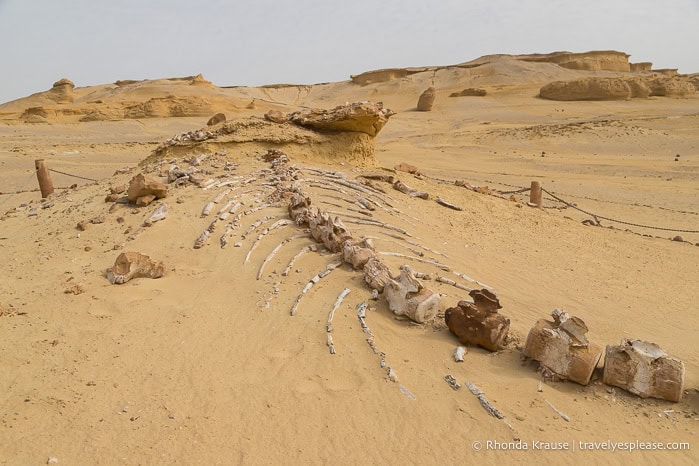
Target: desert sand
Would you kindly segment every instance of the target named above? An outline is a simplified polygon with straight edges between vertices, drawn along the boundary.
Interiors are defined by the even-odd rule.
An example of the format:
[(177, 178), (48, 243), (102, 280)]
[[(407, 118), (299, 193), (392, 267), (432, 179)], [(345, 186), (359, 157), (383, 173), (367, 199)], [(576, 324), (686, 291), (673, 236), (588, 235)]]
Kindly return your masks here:
[[(540, 87), (555, 81), (673, 74), (617, 68), (617, 55), (602, 55), (612, 66), (566, 66), (557, 56), (488, 56), (461, 65), (376, 71), (339, 83), (223, 88), (197, 77), (115, 83), (74, 89), (64, 81), (51, 89), (0, 106), (0, 256), (5, 267), (0, 296), (0, 464), (45, 464), (51, 457), (63, 464), (440, 464), (461, 462), (514, 463), (696, 464), (699, 459), (699, 286), (699, 93), (614, 100), (558, 101), (538, 98)], [(260, 158), (269, 147), (282, 150), (306, 178), (320, 177), (316, 169), (339, 173), (351, 180), (366, 173), (390, 175), (430, 195), (426, 200), (404, 194), (378, 181), (394, 208), (362, 213), (348, 210), (342, 192), (306, 182), (303, 187), (315, 204), (344, 218), (365, 217), (406, 230), (415, 246), (376, 226), (346, 223), (355, 238), (371, 236), (377, 249), (444, 263), (473, 282), (427, 263), (395, 256), (382, 257), (395, 276), (403, 264), (432, 276), (423, 285), (440, 295), (440, 313), (425, 325), (396, 318), (382, 297), (374, 301), (360, 273), (343, 264), (309, 290), (292, 318), (290, 308), (308, 281), (339, 257), (321, 249), (299, 257), (288, 277), (280, 274), (294, 255), (314, 240), (300, 237), (282, 246), (256, 279), (263, 260), (283, 240), (304, 231), (294, 224), (260, 234), (276, 220), (289, 218), (284, 202), (243, 216), (225, 248), (219, 246), (224, 220), (201, 249), (192, 248), (225, 201), (204, 219), (201, 209), (224, 189), (170, 184), (168, 196), (145, 207), (104, 201), (110, 190), (143, 171), (165, 183), (171, 160), (187, 169), (186, 157), (209, 155), (200, 167), (209, 178), (251, 181), (231, 191), (248, 211), (260, 206), (270, 190), (258, 175), (271, 165)], [(542, 378), (536, 362), (522, 357), (522, 346), (531, 327), (558, 307), (586, 321), (589, 340), (603, 346), (634, 338), (655, 343), (685, 364), (684, 392), (678, 403), (639, 396), (602, 383), (602, 362), (587, 386)], [(381, 102), (395, 113), (364, 152), (349, 153), (340, 145), (272, 143), (284, 132), (270, 123), (257, 140), (164, 145), (173, 136), (202, 129), (213, 114), (223, 111), (229, 122), (310, 108), (329, 108), (357, 101)], [(470, 346), (462, 364), (453, 359), (458, 342), (444, 324), (444, 310), (470, 298), (466, 291), (434, 280), (440, 274), (474, 288), (479, 282), (494, 289), (511, 324), (509, 345), (497, 353)], [(105, 271), (125, 251), (140, 252), (166, 264), (162, 279), (137, 278), (122, 285), (110, 285)], [(580, 442), (688, 442), (688, 451), (583, 451)], [(544, 209), (527, 206), (528, 193), (508, 195), (533, 181), (585, 211), (630, 224), (604, 220), (588, 226), (593, 217), (544, 195)], [(42, 202), (34, 169), (34, 160), (44, 158), (49, 168), (88, 179), (51, 172), (57, 191)], [(465, 386), (455, 391), (443, 380), (446, 375), (476, 384), (507, 421), (490, 416)], [(354, 307), (367, 301), (366, 322), (387, 365), (369, 348)], [(334, 355), (326, 345), (326, 318), (344, 288), (351, 289), (334, 315)], [(436, 89), (432, 111), (416, 111), (418, 96), (430, 86)], [(144, 229), (143, 221), (164, 201), (169, 217)], [(528, 451), (489, 450), (487, 441), (527, 444)], [(563, 451), (545, 451), (538, 442), (569, 443)], [(401, 161), (418, 167), (418, 175), (394, 170)], [(464, 208), (458, 212), (435, 203), (438, 197)], [(448, 97), (469, 88), (486, 90), (457, 97)]]

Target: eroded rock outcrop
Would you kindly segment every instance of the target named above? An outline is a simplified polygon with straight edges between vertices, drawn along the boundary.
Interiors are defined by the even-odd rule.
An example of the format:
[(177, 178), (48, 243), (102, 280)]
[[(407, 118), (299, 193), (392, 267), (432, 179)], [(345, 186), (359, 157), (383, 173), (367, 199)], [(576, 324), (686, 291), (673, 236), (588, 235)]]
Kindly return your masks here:
[(631, 89), (625, 79), (615, 78), (585, 78), (568, 81), (556, 81), (543, 86), (540, 90), (539, 96), (546, 99), (559, 101), (610, 100), (627, 100), (631, 98)]
[(314, 109), (295, 112), (288, 116), (292, 123), (321, 132), (361, 132), (373, 137), (380, 132), (394, 112), (383, 107), (382, 103), (358, 102), (336, 107), (330, 110)]
[(124, 118), (131, 119), (136, 119), (141, 118), (203, 116), (211, 114), (211, 105), (208, 100), (195, 97), (183, 97), (169, 96), (162, 98), (152, 98), (147, 101), (126, 108), (124, 112)]
[(305, 110), (286, 115), (279, 112), (268, 112), (264, 119), (257, 117), (226, 121), (217, 125), (175, 136), (154, 150), (150, 157), (140, 163), (145, 165), (163, 157), (176, 156), (190, 152), (193, 146), (200, 146), (201, 151), (226, 149), (229, 145), (232, 149), (256, 153), (265, 152), (271, 148), (283, 150), (290, 159), (308, 160), (319, 159), (326, 161), (346, 162), (363, 166), (375, 164), (375, 136), (382, 129), (394, 112), (383, 107), (381, 103), (359, 102), (336, 107), (330, 110)]
[(48, 98), (60, 104), (65, 103), (73, 103), (74, 99), (73, 94), (73, 90), (75, 86), (73, 82), (66, 78), (64, 78), (54, 83), (52, 89), (47, 92), (46, 95)]
[(417, 106), (417, 110), (425, 112), (432, 110), (436, 97), (436, 92), (434, 87), (430, 87), (424, 91), (420, 96), (418, 100)]
[(690, 80), (679, 78), (670, 78), (662, 76), (646, 80), (651, 92), (650, 91), (650, 96), (678, 97), (682, 97), (696, 93), (696, 88)]
[(562, 67), (575, 70), (598, 71), (607, 71), (628, 72), (632, 69), (628, 60), (630, 55), (623, 52), (615, 51), (590, 51), (581, 53), (561, 52), (555, 52), (548, 54), (538, 54), (526, 55), (518, 57), (521, 60), (533, 62), (543, 62), (554, 63)]
[(449, 97), (475, 96), (483, 97), (487, 95), (486, 89), (478, 88), (467, 88), (459, 92), (450, 93)]

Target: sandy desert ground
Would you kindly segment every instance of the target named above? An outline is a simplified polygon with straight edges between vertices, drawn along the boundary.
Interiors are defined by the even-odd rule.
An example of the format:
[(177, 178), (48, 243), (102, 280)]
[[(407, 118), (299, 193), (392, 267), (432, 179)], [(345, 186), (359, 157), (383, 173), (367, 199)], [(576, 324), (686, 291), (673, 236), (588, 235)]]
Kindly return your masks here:
[[(620, 76), (616, 71), (585, 71), (495, 55), (462, 66), (416, 69), (371, 83), (341, 82), (314, 85), (222, 88), (198, 78), (126, 82), (74, 89), (71, 103), (57, 103), (41, 93), (0, 106), (0, 256), (5, 267), (0, 294), (0, 463), (11, 465), (45, 464), (50, 457), (64, 464), (446, 464), (459, 462), (516, 463), (696, 464), (699, 460), (699, 145), (699, 95), (610, 101), (556, 101), (537, 98), (540, 87), (554, 80)], [(289, 152), (291, 163), (313, 178), (313, 167), (339, 172), (351, 179), (368, 172), (387, 174), (431, 195), (426, 201), (383, 186), (397, 211), (376, 209), (371, 218), (409, 230), (427, 260), (437, 260), (495, 290), (510, 321), (511, 345), (495, 353), (471, 346), (462, 364), (451, 357), (458, 342), (445, 326), (443, 312), (469, 296), (465, 291), (428, 279), (425, 286), (441, 294), (440, 315), (422, 326), (394, 317), (383, 299), (373, 302), (360, 274), (344, 264), (312, 287), (292, 318), (288, 311), (307, 281), (337, 258), (325, 252), (303, 255), (286, 278), (280, 273), (294, 255), (313, 240), (301, 237), (282, 247), (257, 280), (260, 263), (280, 241), (302, 231), (293, 225), (269, 232), (243, 262), (264, 226), (289, 215), (282, 204), (244, 216), (228, 247), (219, 247), (220, 228), (203, 249), (191, 247), (212, 219), (199, 216), (203, 208), (218, 192), (189, 185), (172, 189), (167, 198), (143, 208), (104, 202), (110, 190), (146, 168), (159, 175), (151, 152), (172, 136), (204, 127), (211, 114), (222, 111), (231, 120), (310, 107), (329, 108), (368, 99), (396, 111), (375, 140), (375, 157), (355, 160), (337, 151), (324, 159), (298, 148)], [(602, 383), (600, 367), (587, 387), (568, 381), (542, 381), (535, 362), (522, 358), (521, 348), (532, 325), (558, 307), (586, 321), (589, 339), (603, 346), (629, 338), (654, 342), (685, 363), (684, 395), (679, 403), (640, 397)], [(213, 175), (247, 178), (270, 165), (260, 159), (263, 146), (207, 143), (168, 154), (160, 168), (191, 155), (212, 154), (204, 166)], [(166, 276), (111, 286), (104, 273), (122, 251), (139, 251), (166, 264)], [(601, 227), (582, 224), (592, 217), (545, 196), (543, 209), (528, 207), (526, 192), (511, 200), (506, 192), (528, 187), (531, 180), (583, 210), (634, 225), (601, 220)], [(583, 451), (579, 442), (689, 442), (689, 451)], [(347, 223), (355, 237), (372, 236), (379, 250), (414, 255), (415, 248), (376, 227)], [(51, 173), (58, 190), (42, 204), (33, 163), (42, 157), (50, 168), (97, 181)], [(400, 382), (393, 382), (368, 344), (355, 313), (356, 304), (369, 301), (366, 323)], [(453, 391), (443, 378), (447, 375), (476, 384), (511, 426), (489, 415), (465, 387)], [(340, 211), (342, 193), (307, 185), (307, 192), (324, 208)], [(327, 351), (325, 319), (343, 288), (351, 288), (334, 317), (334, 356)], [(408, 258), (384, 257), (395, 274), (403, 263), (435, 277), (443, 270)], [(437, 94), (432, 112), (416, 112), (418, 95), (432, 85)], [(146, 228), (140, 227), (158, 202), (167, 202), (169, 217)], [(488, 450), (487, 441), (516, 442), (529, 444), (529, 451)], [(536, 442), (568, 442), (564, 451), (535, 450)], [(487, 89), (483, 97), (448, 97), (470, 87)], [(417, 166), (422, 176), (392, 170), (401, 161)], [(236, 191), (246, 206), (258, 207), (254, 192)], [(490, 196), (455, 185), (455, 180), (490, 189)], [(438, 196), (464, 208), (450, 211), (433, 201)], [(77, 223), (99, 217), (102, 221), (78, 230)], [(46, 116), (33, 117), (26, 109), (42, 107)]]

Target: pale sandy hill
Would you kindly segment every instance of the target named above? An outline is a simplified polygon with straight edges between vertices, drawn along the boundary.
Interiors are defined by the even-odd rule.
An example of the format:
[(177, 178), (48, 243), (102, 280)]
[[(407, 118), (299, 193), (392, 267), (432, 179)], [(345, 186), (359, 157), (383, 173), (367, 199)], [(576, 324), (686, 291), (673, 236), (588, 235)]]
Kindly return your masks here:
[[(336, 258), (326, 253), (307, 253), (297, 260), (288, 277), (280, 274), (295, 254), (312, 240), (298, 237), (281, 247), (256, 280), (262, 261), (281, 241), (301, 231), (292, 224), (257, 236), (288, 213), (282, 204), (242, 216), (224, 249), (218, 244), (226, 223), (219, 221), (205, 248), (193, 249), (194, 241), (211, 224), (212, 216), (200, 217), (204, 206), (226, 188), (171, 187), (168, 218), (144, 229), (142, 225), (158, 204), (141, 209), (103, 202), (110, 190), (143, 170), (163, 180), (172, 160), (187, 169), (185, 158), (209, 154), (201, 167), (206, 176), (237, 183), (225, 199), (236, 197), (248, 211), (261, 206), (272, 189), (268, 163), (260, 159), (273, 138), (267, 133), (253, 147), (215, 140), (137, 165), (173, 135), (206, 128), (208, 116), (79, 122), (80, 115), (63, 115), (46, 124), (23, 124), (19, 117), (27, 107), (45, 106), (33, 100), (0, 106), (0, 250), (7, 269), (0, 292), (0, 394), (0, 463), (43, 464), (52, 456), (62, 464), (247, 464), (312, 463), (367, 464), (524, 463), (696, 464), (699, 414), (699, 323), (695, 311), (699, 296), (699, 234), (649, 229), (639, 225), (699, 231), (699, 96), (604, 102), (556, 102), (536, 98), (540, 86), (553, 80), (616, 74), (611, 71), (586, 71), (493, 55), (464, 66), (442, 67), (362, 86), (348, 81), (318, 85), (229, 88), (162, 80), (74, 89), (74, 107), (136, 104), (172, 95), (182, 99), (198, 95), (229, 109), (228, 119), (262, 117), (269, 109), (329, 108), (347, 101), (374, 100), (396, 111), (376, 139), (375, 168), (298, 156), (290, 161), (301, 169), (304, 190), (323, 208), (391, 224), (413, 235), (347, 222), (354, 236), (374, 236), (377, 249), (438, 261), (495, 289), (520, 346), (533, 323), (560, 307), (586, 321), (590, 339), (604, 346), (632, 337), (655, 342), (686, 363), (685, 395), (679, 403), (640, 398), (601, 383), (599, 372), (586, 387), (570, 382), (544, 382), (541, 393), (535, 363), (523, 362), (517, 342), (498, 354), (471, 347), (463, 364), (452, 361), (456, 341), (441, 321), (419, 326), (395, 319), (382, 299), (374, 303), (365, 320), (399, 381), (393, 383), (367, 343), (354, 307), (371, 296), (359, 273), (343, 265), (321, 280), (304, 296), (294, 317), (288, 311), (307, 282)], [(317, 168), (353, 178), (368, 171), (396, 176), (409, 186), (430, 193), (430, 200), (409, 197), (378, 181), (395, 210), (375, 209), (370, 216), (347, 209), (349, 194), (328, 187)], [(690, 451), (617, 452), (605, 451), (473, 451), (473, 441), (511, 441), (516, 437), (526, 442), (689, 442)], [(535, 181), (586, 211), (636, 224), (628, 225), (601, 220), (603, 228), (581, 224), (591, 217), (546, 197), (543, 211), (497, 195), (482, 194), (454, 185), (455, 179), (506, 193)], [(121, 251), (139, 251), (166, 263), (165, 277), (110, 285), (104, 274)], [(37, 192), (12, 193), (37, 187), (32, 164), (43, 157), (52, 169), (99, 180), (95, 183), (52, 172), (56, 186), (78, 185), (77, 189), (61, 190), (42, 205)], [(478, 385), (514, 429), (487, 414), (466, 387), (454, 392), (442, 378), (447, 374)], [(394, 273), (405, 263), (434, 277), (443, 274), (471, 287), (476, 284), (418, 260), (383, 256)], [(325, 323), (330, 309), (344, 287), (352, 289), (334, 317), (336, 355), (328, 354)], [(424, 285), (442, 294), (441, 311), (468, 297), (465, 291), (431, 280)], [(437, 95), (432, 112), (414, 112), (419, 94), (434, 85)], [(471, 87), (486, 88), (487, 96), (449, 98), (449, 94)], [(425, 177), (391, 171), (399, 161), (416, 165)], [(464, 208), (452, 211), (433, 201), (438, 196)], [(547, 402), (570, 417), (566, 423)], [(113, 174), (123, 166), (133, 167), (131, 173)], [(75, 225), (94, 219), (82, 232)]]

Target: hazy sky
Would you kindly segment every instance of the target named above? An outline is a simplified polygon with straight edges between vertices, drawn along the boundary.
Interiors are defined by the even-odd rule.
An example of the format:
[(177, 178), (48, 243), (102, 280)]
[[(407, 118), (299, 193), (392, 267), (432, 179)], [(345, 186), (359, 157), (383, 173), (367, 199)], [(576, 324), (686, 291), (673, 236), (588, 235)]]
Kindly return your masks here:
[(80, 86), (109, 83), (121, 79), (146, 79), (201, 74), (216, 85), (256, 85), (276, 83), (314, 83), (349, 79), (349, 75), (378, 68), (456, 64), (488, 54), (614, 49), (632, 54), (631, 61), (653, 61), (655, 68), (679, 68), (682, 73), (699, 72), (699, 0), (434, 0), (430, 2), (419, 0), (286, 0), (0, 0), (0, 103), (48, 89), (57, 80), (66, 76)]

